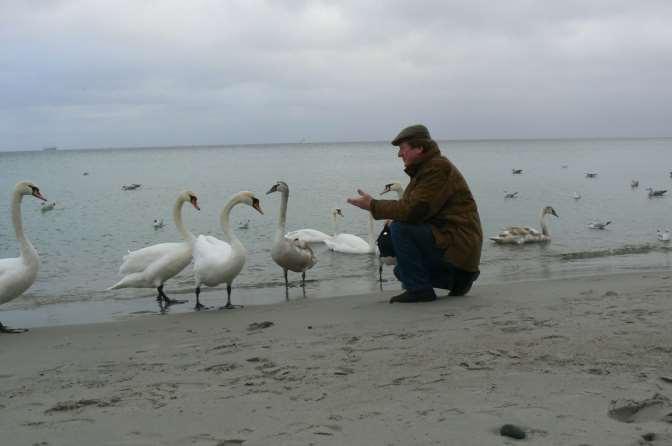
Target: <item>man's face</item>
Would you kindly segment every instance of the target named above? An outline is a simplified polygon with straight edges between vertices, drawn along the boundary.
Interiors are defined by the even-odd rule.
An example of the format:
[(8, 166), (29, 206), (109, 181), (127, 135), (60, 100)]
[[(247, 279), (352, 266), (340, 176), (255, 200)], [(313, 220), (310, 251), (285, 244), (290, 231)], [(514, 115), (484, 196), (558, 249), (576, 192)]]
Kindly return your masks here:
[(422, 148), (418, 147), (413, 148), (410, 144), (406, 142), (402, 142), (399, 146), (398, 157), (402, 158), (405, 167), (408, 167), (415, 163), (416, 160), (421, 156), (423, 152)]

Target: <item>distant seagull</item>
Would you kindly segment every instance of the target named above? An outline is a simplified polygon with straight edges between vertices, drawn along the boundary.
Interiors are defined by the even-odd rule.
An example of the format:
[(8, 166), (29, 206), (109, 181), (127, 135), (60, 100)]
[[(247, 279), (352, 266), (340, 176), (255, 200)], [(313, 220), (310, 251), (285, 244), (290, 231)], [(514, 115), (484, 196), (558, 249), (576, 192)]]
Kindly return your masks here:
[(649, 198), (656, 197), (661, 197), (668, 191), (666, 190), (653, 190), (651, 187), (645, 189), (648, 191), (648, 196)]
[(608, 225), (612, 222), (610, 221), (603, 222), (595, 221), (588, 224), (588, 227), (592, 229), (604, 230), (606, 227)]
[(659, 228), (657, 231), (657, 236), (658, 240), (665, 242), (667, 242), (671, 240), (671, 235), (670, 231), (666, 229), (666, 230), (661, 231)]
[(83, 176), (87, 176), (90, 174), (87, 172), (83, 172)]
[(565, 165), (560, 166), (564, 169), (567, 169), (568, 167), (569, 166), (565, 164)]
[(586, 172), (585, 175), (588, 178), (593, 178), (597, 177), (598, 173), (596, 172)]
[(55, 202), (50, 202), (52, 203), (42, 203), (41, 206), (40, 210), (43, 212), (45, 212), (53, 210), (55, 208), (56, 204)]
[(639, 181), (637, 180), (632, 180), (631, 183), (631, 188), (638, 188), (639, 186)]
[(164, 220), (162, 219), (156, 219), (153, 221), (153, 225), (154, 229), (159, 229), (163, 227), (164, 227)]
[(518, 192), (514, 192), (510, 193), (506, 191), (504, 191), (505, 193), (505, 199), (510, 199), (517, 198)]
[(577, 192), (575, 192), (573, 196), (574, 199), (577, 200), (581, 199), (583, 197)]
[(135, 190), (141, 187), (141, 184), (134, 183), (129, 185), (124, 185), (120, 188), (123, 190), (127, 191), (131, 190)]
[(512, 174), (515, 175), (519, 175), (523, 173), (523, 169), (512, 169)]

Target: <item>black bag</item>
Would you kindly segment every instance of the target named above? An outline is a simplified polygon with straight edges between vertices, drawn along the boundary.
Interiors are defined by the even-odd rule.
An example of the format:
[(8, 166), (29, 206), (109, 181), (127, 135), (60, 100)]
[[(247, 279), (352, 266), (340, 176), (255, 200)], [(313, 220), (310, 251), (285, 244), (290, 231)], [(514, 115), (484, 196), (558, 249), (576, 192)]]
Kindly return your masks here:
[(380, 257), (396, 257), (390, 231), (389, 225), (386, 224), (379, 235), (376, 242), (379, 249), (379, 253)]

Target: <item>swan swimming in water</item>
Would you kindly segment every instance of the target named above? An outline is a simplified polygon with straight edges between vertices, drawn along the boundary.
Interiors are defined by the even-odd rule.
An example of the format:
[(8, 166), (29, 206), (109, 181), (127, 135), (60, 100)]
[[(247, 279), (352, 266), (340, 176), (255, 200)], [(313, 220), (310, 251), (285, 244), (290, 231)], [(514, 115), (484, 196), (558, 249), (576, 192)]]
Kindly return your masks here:
[(240, 241), (231, 230), (230, 223), (230, 213), (233, 207), (239, 204), (245, 204), (252, 207), (263, 215), (259, 201), (250, 191), (242, 191), (233, 195), (220, 214), (220, 223), (224, 236), (224, 241), (211, 236), (199, 235), (194, 244), (193, 250), (196, 303), (195, 309), (199, 310), (205, 307), (198, 301), (202, 284), (212, 288), (222, 283), (227, 283), (227, 304), (222, 308), (227, 309), (236, 308), (231, 303), (231, 288), (233, 281), (243, 269), (246, 259), (247, 251)]
[(367, 233), (368, 237), (368, 241), (366, 241), (360, 237), (352, 234), (342, 233), (338, 234), (324, 242), (330, 250), (341, 253), (350, 254), (375, 254), (376, 250), (375, 237), (373, 232), (374, 222), (372, 214), (367, 211), (368, 215), (368, 229)]
[(185, 302), (168, 298), (163, 290), (165, 282), (182, 271), (192, 261), (192, 248), (196, 238), (184, 225), (182, 218), (182, 208), (184, 203), (189, 202), (195, 209), (200, 210), (196, 195), (190, 191), (185, 191), (178, 196), (173, 208), (173, 217), (175, 225), (184, 241), (173, 243), (163, 243), (154, 245), (134, 251), (130, 251), (127, 255), (123, 257), (123, 262), (119, 270), (120, 274), (125, 275), (120, 281), (106, 290), (125, 288), (156, 288), (158, 292), (157, 300), (161, 306)]
[(343, 218), (342, 212), (340, 208), (331, 208), (331, 213), (333, 232), (333, 236), (320, 231), (312, 229), (303, 229), (292, 231), (284, 235), (286, 239), (297, 239), (302, 242), (309, 243), (322, 243), (333, 238), (337, 234), (338, 228), (338, 217)]
[[(10, 258), (0, 259), (0, 304), (6, 303), (20, 296), (35, 282), (40, 263), (39, 255), (24, 232), (21, 214), (21, 204), (23, 196), (30, 195), (41, 200), (47, 201), (41, 194), (38, 186), (28, 181), (23, 181), (16, 184), (12, 195), (11, 214), (12, 222), (20, 249), (20, 256), (16, 258)], [(19, 333), (27, 331), (26, 329), (11, 329), (0, 323), (0, 332), (9, 333)]]
[(501, 232), (496, 237), (490, 237), (490, 239), (499, 244), (519, 244), (543, 242), (547, 242), (551, 240), (550, 232), (546, 223), (545, 218), (546, 215), (552, 215), (558, 218), (558, 215), (552, 207), (547, 206), (542, 209), (540, 216), (540, 220), (541, 232), (533, 228), (525, 226), (516, 226), (510, 227)]
[(281, 196), (280, 213), (274, 241), (271, 251), (271, 256), (275, 263), (283, 269), (286, 289), (289, 285), (288, 280), (288, 271), (299, 272), (302, 274), (302, 286), (305, 286), (305, 272), (311, 268), (316, 264), (317, 260), (312, 250), (308, 244), (297, 239), (288, 239), (284, 237), (286, 230), (286, 224), (287, 206), (289, 194), (289, 187), (284, 181), (279, 181), (268, 190), (267, 195), (276, 192), (280, 192)]

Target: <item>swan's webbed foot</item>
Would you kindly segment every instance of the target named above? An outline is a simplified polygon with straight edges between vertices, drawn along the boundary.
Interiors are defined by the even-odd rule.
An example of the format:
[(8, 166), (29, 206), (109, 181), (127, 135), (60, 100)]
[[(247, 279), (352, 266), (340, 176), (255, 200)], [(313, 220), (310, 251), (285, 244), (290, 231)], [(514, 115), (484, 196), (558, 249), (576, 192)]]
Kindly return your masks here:
[(196, 311), (205, 310), (212, 308), (213, 307), (203, 305), (199, 302), (198, 301), (194, 307), (195, 312)]
[(1, 323), (0, 324), (0, 333), (15, 334), (24, 333), (30, 330), (27, 329), (20, 328), (16, 329), (13, 329), (6, 326)]
[(165, 306), (168, 306), (176, 304), (183, 304), (188, 302), (187, 300), (183, 300), (173, 299), (166, 297), (164, 297), (163, 301)]
[(243, 305), (236, 305), (232, 304), (229, 302), (227, 302), (227, 304), (223, 306), (219, 307), (219, 310), (226, 310), (243, 308)]

